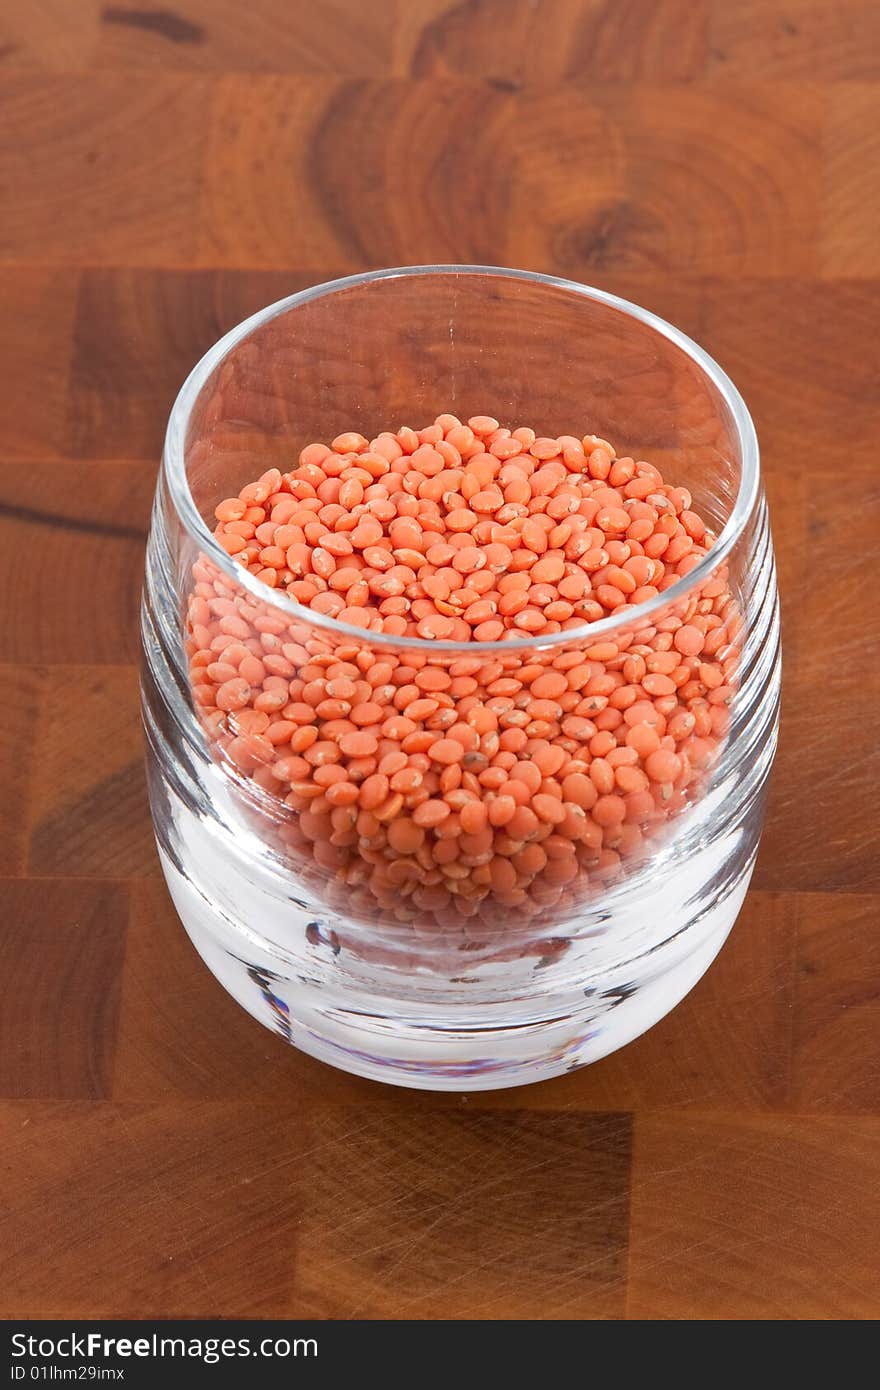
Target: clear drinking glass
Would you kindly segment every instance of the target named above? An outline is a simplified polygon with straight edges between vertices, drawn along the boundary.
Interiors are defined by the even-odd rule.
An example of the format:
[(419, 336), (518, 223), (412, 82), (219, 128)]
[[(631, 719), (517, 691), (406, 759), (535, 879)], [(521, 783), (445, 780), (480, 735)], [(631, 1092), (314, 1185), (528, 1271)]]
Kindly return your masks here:
[[(443, 266), (380, 271), (320, 285), (272, 305), (231, 331), (194, 367), (171, 413), (148, 548), (143, 608), (143, 703), (152, 812), (163, 870), (182, 922), (207, 966), (244, 1008), (295, 1046), (333, 1065), (380, 1080), (429, 1089), (486, 1089), (540, 1080), (593, 1061), (636, 1037), (674, 1006), (702, 975), (724, 942), (743, 901), (756, 854), (779, 717), (779, 630), (774, 565), (753, 425), (734, 384), (696, 344), (655, 316), (610, 295), (559, 279), (498, 268)], [(401, 638), (345, 625), (268, 588), (227, 554), (213, 537), (215, 506), (272, 467), (292, 469), (304, 445), (356, 430), (369, 440), (383, 430), (427, 426), (441, 412), (531, 426), (546, 436), (594, 434), (661, 468), (666, 482), (684, 487), (716, 538), (708, 554), (673, 587), (608, 617), (545, 637), (462, 644)], [(683, 772), (646, 807), (633, 791), (624, 824), (599, 826), (574, 808), (565, 824), (512, 841), (503, 826), (469, 835), (453, 820), (413, 837), (399, 825), (412, 808), (389, 795), (373, 819), (308, 800), (315, 792), (274, 781), (229, 712), (217, 711), (204, 668), (189, 669), (194, 651), (227, 619), (223, 630), (266, 656), (283, 682), (343, 662), (401, 684), (400, 670), (429, 671), (431, 684), (487, 702), (487, 686), (502, 678), (503, 729), (524, 727), (517, 676), (548, 671), (641, 672), (638, 654), (669, 650), (675, 633), (693, 613), (710, 614), (724, 686), (698, 687), (698, 725), (674, 724)], [(535, 735), (553, 729), (571, 758), (591, 727), (553, 724), (529, 724), (520, 756), (529, 760)], [(594, 704), (598, 729), (614, 729), (615, 718), (602, 695)], [(498, 745), (489, 735), (472, 753), (484, 770)], [(439, 709), (418, 726), (442, 731), (451, 716)]]

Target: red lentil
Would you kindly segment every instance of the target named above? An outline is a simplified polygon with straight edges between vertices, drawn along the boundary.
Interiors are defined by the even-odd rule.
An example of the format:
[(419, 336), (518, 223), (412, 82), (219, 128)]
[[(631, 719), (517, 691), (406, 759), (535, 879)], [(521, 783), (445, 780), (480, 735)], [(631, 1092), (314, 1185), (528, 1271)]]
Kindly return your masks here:
[[(380, 432), (371, 442), (355, 430), (304, 448), (289, 473), (273, 468), (216, 507), (216, 539), (231, 558), (267, 586), (262, 606), (202, 555), (194, 566), (187, 635), (194, 702), (209, 738), (237, 771), (290, 808), (284, 843), (336, 878), (361, 902), (409, 921), (459, 922), (547, 911), (580, 883), (608, 881), (698, 791), (726, 733), (738, 666), (741, 621), (724, 566), (653, 620), (634, 609), (689, 574), (713, 540), (685, 488), (666, 485), (655, 466), (617, 456), (611, 444), (594, 436), (549, 438), (523, 426), (511, 431), (489, 416), (441, 415), (425, 429)], [(273, 606), (272, 590), (320, 614), (370, 632), (423, 639), (424, 650), (389, 649), (290, 619)], [(576, 644), (481, 653), (484, 643), (534, 637), (535, 641), (581, 628)], [(584, 641), (583, 624), (633, 609), (635, 616), (615, 640)], [(435, 641), (469, 643), (474, 654), (432, 652)]]

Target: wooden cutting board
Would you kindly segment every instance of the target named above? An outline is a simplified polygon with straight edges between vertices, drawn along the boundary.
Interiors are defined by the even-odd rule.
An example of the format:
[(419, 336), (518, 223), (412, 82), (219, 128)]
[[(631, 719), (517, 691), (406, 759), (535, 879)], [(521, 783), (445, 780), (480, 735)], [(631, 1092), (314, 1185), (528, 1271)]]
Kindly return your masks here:
[[(455, 1318), (873, 1319), (880, 1310), (877, 1170), (880, 1157), (878, 754), (880, 487), (876, 429), (880, 350), (880, 8), (866, 0), (400, 0), (315, 0), (309, 5), (237, 0), (172, 0), (165, 6), (8, 0), (0, 17), (0, 394), (0, 566), (3, 792), (0, 819), (0, 1313), (8, 1317), (180, 1315)], [(698, 338), (732, 374), (753, 410), (762, 443), (784, 597), (784, 725), (760, 864), (740, 922), (715, 967), (673, 1015), (622, 1053), (554, 1083), (489, 1096), (405, 1094), (334, 1072), (292, 1051), (241, 1012), (199, 963), (178, 924), (158, 872), (144, 792), (136, 695), (136, 612), (145, 528), (168, 407), (188, 368), (220, 333), (254, 309), (304, 285), (371, 266), (477, 260), (570, 275), (647, 305)]]

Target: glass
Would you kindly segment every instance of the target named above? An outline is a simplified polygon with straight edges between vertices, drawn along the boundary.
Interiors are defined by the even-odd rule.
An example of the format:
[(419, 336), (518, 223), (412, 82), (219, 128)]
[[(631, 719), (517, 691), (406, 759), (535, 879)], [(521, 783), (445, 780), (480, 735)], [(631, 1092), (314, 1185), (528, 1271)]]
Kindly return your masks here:
[[(143, 703), (152, 812), (164, 874), (182, 922), (208, 967), (248, 1012), (302, 1050), (343, 1069), (409, 1087), (473, 1090), (533, 1082), (593, 1061), (638, 1036), (677, 1003), (707, 969), (732, 927), (753, 872), (777, 730), (780, 669), (775, 573), (753, 424), (735, 387), (713, 361), (683, 334), (638, 307), (578, 284), (511, 270), (450, 265), (381, 271), (321, 285), (270, 306), (230, 332), (205, 355), (183, 386), (170, 417), (148, 548), (143, 606)], [(611, 441), (619, 454), (658, 465), (667, 483), (686, 488), (716, 539), (706, 555), (672, 587), (602, 619), (542, 636), (467, 644), (402, 637), (348, 625), (269, 588), (226, 553), (213, 536), (215, 506), (269, 469), (291, 470), (305, 444), (355, 430), (370, 440), (382, 430), (427, 426), (443, 411), (464, 420), (483, 414), (551, 436), (589, 433)], [(417, 672), (467, 711), (494, 698), (501, 723), (473, 743), (471, 771), (489, 768), (505, 730), (524, 729), (506, 740), (529, 762), (547, 731), (570, 760), (599, 731), (622, 746), (627, 726), (605, 694), (568, 726), (544, 707), (536, 724), (516, 693), (538, 670), (608, 677), (600, 691), (659, 669), (684, 621), (705, 613), (718, 675), (712, 688), (696, 685), (698, 714), (675, 724), (680, 773), (640, 801), (647, 750), (640, 750), (625, 822), (599, 825), (575, 805), (561, 826), (521, 816), (515, 841), (503, 825), (462, 829), (463, 782), (447, 823), (413, 832), (412, 805), (392, 791), (362, 820), (362, 807), (332, 807), (314, 785), (278, 781), (235, 711), (219, 709), (199, 650), (219, 632), (269, 659), (278, 686), (328, 668), (379, 672), (391, 693)], [(463, 714), (442, 705), (413, 722), (435, 736)], [(541, 776), (554, 777), (561, 754), (552, 751)], [(666, 708), (669, 721), (682, 712), (673, 695)]]

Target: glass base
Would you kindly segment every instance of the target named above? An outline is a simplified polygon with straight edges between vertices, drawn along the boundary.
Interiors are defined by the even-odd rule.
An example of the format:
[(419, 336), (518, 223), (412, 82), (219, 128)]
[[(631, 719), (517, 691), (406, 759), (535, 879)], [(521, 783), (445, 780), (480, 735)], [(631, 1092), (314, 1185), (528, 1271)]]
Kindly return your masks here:
[(216, 903), (205, 897), (160, 848), (164, 872), (178, 913), (197, 951), (221, 984), (256, 1019), (302, 1051), (337, 1068), (375, 1080), (411, 1088), (441, 1091), (473, 1091), (505, 1088), (538, 1082), (594, 1062), (638, 1037), (678, 1004), (706, 971), (731, 930), (747, 890), (753, 861), (747, 862), (732, 883), (728, 878), (722, 895), (670, 939), (641, 958), (609, 970), (607, 978), (584, 987), (567, 981), (565, 989), (544, 991), (535, 997), (449, 1004), (354, 991), (348, 979), (342, 988), (333, 981), (333, 963), (323, 975), (298, 965), (287, 967), (258, 941), (243, 939), (241, 926), (230, 923)]

